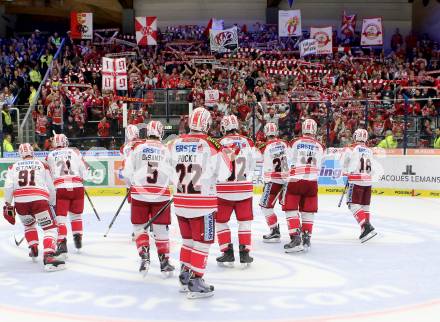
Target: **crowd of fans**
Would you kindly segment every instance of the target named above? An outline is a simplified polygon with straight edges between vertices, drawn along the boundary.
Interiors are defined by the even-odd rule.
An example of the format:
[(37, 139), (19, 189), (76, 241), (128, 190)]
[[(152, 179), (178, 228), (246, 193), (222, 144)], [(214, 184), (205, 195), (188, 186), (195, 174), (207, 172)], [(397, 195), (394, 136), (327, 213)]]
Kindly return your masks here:
[[(438, 46), (425, 35), (419, 37), (412, 33), (404, 38), (397, 29), (391, 40), (391, 53), (384, 53), (381, 49), (357, 47), (359, 35), (339, 39), (335, 32), (333, 41), (335, 48), (333, 56), (314, 56), (300, 61), (294, 40), (288, 39), (278, 40), (277, 26), (257, 24), (249, 31), (245, 25), (240, 28), (240, 50), (231, 54), (211, 55), (205, 30), (199, 26), (185, 26), (169, 27), (159, 34), (159, 45), (138, 49), (132, 36), (118, 37), (106, 42), (114, 32), (109, 30), (100, 43), (70, 40), (68, 33), (60, 56), (54, 60), (51, 72), (39, 95), (33, 116), (39, 146), (44, 148), (52, 131), (65, 133), (70, 137), (96, 136), (101, 138), (100, 142), (108, 148), (113, 148), (116, 144), (112, 137), (122, 136), (122, 102), (116, 96), (128, 96), (140, 100), (129, 103), (128, 121), (133, 124), (144, 123), (158, 114), (157, 102), (147, 102), (140, 99), (156, 99), (157, 89), (168, 89), (173, 102), (186, 107), (173, 114), (181, 116), (176, 130), (180, 133), (187, 131), (187, 102), (208, 108), (213, 116), (212, 136), (220, 136), (220, 121), (224, 114), (236, 114), (241, 124), (241, 132), (260, 141), (265, 140), (262, 128), (267, 121), (278, 123), (282, 137), (288, 140), (301, 133), (301, 120), (310, 116), (318, 122), (321, 140), (330, 146), (340, 146), (350, 143), (353, 131), (359, 127), (367, 128), (373, 143), (389, 148), (402, 147), (404, 129), (408, 129), (408, 145), (440, 147), (439, 133), (440, 119), (440, 66)], [(0, 84), (5, 102), (11, 102), (20, 81), (29, 84), (29, 102), (36, 93), (36, 88), (60, 43), (60, 36), (55, 34), (47, 39), (42, 39), (36, 31), (28, 38), (3, 40), (0, 52), (1, 70)], [(128, 92), (102, 91), (101, 59), (105, 54), (122, 54), (127, 58)], [(205, 101), (205, 90), (218, 90), (218, 99), (209, 103)]]

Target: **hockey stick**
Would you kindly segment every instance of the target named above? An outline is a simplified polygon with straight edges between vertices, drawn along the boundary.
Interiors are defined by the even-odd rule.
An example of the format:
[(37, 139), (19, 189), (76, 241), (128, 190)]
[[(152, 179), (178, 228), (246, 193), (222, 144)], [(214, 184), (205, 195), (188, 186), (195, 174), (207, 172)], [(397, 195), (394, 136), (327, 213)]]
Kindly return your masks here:
[(345, 185), (341, 196), (338, 204), (338, 208), (340, 208), (342, 204), (343, 199), (346, 193), (346, 191), (348, 187), (349, 183), (348, 184), (348, 179), (346, 184), (347, 185)]
[(25, 239), (24, 235), (18, 242), (15, 236), (15, 233), (14, 235), (14, 240), (17, 247), (19, 247), (24, 240)]
[(98, 221), (101, 221), (100, 217), (97, 212), (95, 208), (93, 202), (92, 204), (91, 198), (90, 198), (88, 193), (87, 190), (84, 189), (85, 194), (90, 204), (91, 205), (96, 217), (97, 217)]
[(108, 237), (107, 236), (114, 223), (122, 208), (126, 200), (127, 200), (128, 195), (127, 193), (123, 200), (117, 211), (109, 225), (107, 232), (104, 235), (104, 237)]
[(145, 232), (161, 214), (170, 206), (173, 201), (173, 198), (172, 198), (148, 221), (144, 227)]

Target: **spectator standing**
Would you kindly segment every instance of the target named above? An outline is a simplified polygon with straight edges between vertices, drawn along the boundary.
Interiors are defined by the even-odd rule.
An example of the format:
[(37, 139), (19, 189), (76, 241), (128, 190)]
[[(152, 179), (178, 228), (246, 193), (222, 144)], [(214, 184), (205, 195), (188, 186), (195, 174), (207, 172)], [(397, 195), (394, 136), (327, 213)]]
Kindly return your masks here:
[(12, 152), (14, 151), (12, 143), (12, 138), (10, 134), (6, 134), (3, 141), (3, 152)]
[(34, 103), (34, 102), (37, 96), (37, 92), (36, 88), (34, 84), (31, 84), (30, 87), (30, 93), (28, 102), (30, 106), (31, 105)]
[(440, 128), (438, 128), (435, 130), (436, 138), (435, 136), (433, 147), (436, 149), (440, 149)]
[(100, 138), (100, 146), (105, 147), (107, 147), (108, 142), (108, 138), (110, 134), (110, 123), (108, 122), (106, 117), (105, 117), (101, 119), (101, 120), (98, 124), (98, 130), (97, 134)]
[(3, 132), (4, 134), (8, 134), (12, 136), (13, 134), (13, 127), (12, 120), (9, 108), (9, 105), (5, 104), (4, 104), (2, 109), (2, 113), (1, 118), (2, 116)]
[(400, 32), (399, 28), (396, 28), (395, 32), (392, 36), (391, 41), (391, 46), (392, 50), (396, 52), (399, 47), (403, 45), (403, 38)]
[(41, 74), (40, 72), (37, 64), (35, 64), (32, 68), (29, 73), (29, 77), (30, 81), (34, 83), (36, 85), (35, 83), (39, 84), (40, 83), (42, 79)]
[(398, 144), (396, 140), (394, 138), (393, 133), (391, 130), (387, 130), (386, 133), (385, 137), (378, 145), (378, 147), (386, 149), (393, 149), (397, 148)]
[(38, 145), (43, 148), (46, 138), (47, 134), (48, 120), (47, 116), (44, 114), (44, 110), (43, 106), (39, 106), (38, 109), (38, 113), (35, 122), (36, 122), (35, 127), (35, 133), (36, 131)]

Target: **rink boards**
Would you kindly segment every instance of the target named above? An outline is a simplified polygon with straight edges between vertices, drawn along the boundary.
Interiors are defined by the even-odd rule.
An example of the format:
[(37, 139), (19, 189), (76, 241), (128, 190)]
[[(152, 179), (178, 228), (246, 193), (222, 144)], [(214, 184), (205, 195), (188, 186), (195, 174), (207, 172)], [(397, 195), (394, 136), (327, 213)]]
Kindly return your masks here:
[[(439, 168), (440, 155), (396, 155), (376, 154), (376, 158), (372, 162), (373, 174), (373, 194), (387, 196), (433, 197), (440, 198), (440, 166)], [(99, 196), (108, 196), (123, 195), (127, 192), (121, 177), (122, 159), (118, 154), (111, 151), (104, 153), (92, 153), (88, 151), (84, 153), (84, 157), (89, 166), (89, 170), (85, 179), (85, 185), (90, 195)], [(346, 182), (341, 169), (341, 150), (333, 149), (326, 154), (319, 176), (319, 193), (340, 195)], [(0, 195), (2, 196), (8, 166), (18, 159), (13, 153), (9, 158), (0, 158)], [(257, 195), (262, 192), (263, 181), (262, 172), (262, 163), (258, 162), (255, 170), (254, 179), (254, 191)], [(47, 152), (40, 152), (37, 156), (42, 158), (46, 157)]]

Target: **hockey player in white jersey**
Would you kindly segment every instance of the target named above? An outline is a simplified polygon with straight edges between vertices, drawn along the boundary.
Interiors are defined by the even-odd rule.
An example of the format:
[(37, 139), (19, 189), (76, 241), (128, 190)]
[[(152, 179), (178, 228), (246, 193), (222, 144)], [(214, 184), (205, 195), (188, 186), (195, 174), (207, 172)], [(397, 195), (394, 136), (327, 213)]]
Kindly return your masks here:
[(263, 241), (269, 243), (280, 242), (280, 232), (277, 217), (274, 211), (274, 207), (277, 200), (280, 200), (288, 172), (287, 161), (288, 143), (278, 138), (278, 126), (274, 123), (267, 123), (263, 129), (268, 141), (259, 148), (263, 156), (263, 172), (264, 184), (263, 193), (260, 200), (260, 206), (270, 229), (270, 233), (263, 236)]
[(231, 175), (224, 181), (217, 182), (218, 204), (218, 212), (216, 218), (216, 228), (219, 246), (224, 255), (217, 258), (217, 262), (221, 265), (226, 264), (230, 264), (235, 261), (233, 245), (231, 242), (231, 232), (228, 223), (234, 211), (238, 222), (238, 233), (240, 264), (247, 265), (253, 262), (253, 258), (248, 255), (251, 247), (251, 225), (253, 218), (253, 176), (257, 157), (258, 159), (254, 143), (248, 138), (237, 133), (239, 125), (236, 115), (229, 116), (224, 116), (221, 122), (221, 129), (224, 136), (220, 141), (223, 151), (231, 161), (232, 169)]
[(177, 216), (181, 235), (183, 240), (180, 254), (181, 270), (179, 277), (182, 292), (188, 292), (188, 298), (208, 297), (214, 295), (214, 286), (206, 284), (203, 279), (206, 267), (210, 245), (214, 242), (215, 234), (215, 214), (217, 210), (217, 202), (216, 183), (217, 179), (224, 180), (231, 175), (228, 166), (223, 167), (222, 163), (226, 164), (226, 160), (221, 157), (221, 145), (207, 135), (212, 121), (210, 113), (207, 109), (200, 107), (193, 110), (189, 118), (190, 133), (179, 137), (170, 144), (170, 149), (175, 177), (173, 180), (176, 190), (174, 197), (175, 212)]
[(78, 149), (68, 147), (68, 138), (63, 134), (55, 134), (53, 141), (54, 150), (51, 151), (46, 158), (53, 180), (56, 191), (56, 205), (55, 210), (58, 228), (58, 246), (57, 255), (61, 258), (66, 258), (68, 250), (67, 247), (67, 215), (70, 219), (71, 227), (75, 248), (79, 250), (82, 248), (83, 225), (82, 215), (84, 208), (84, 189), (83, 180), (87, 173), (87, 167), (84, 160)]
[(318, 174), (321, 167), (324, 149), (320, 142), (315, 139), (317, 131), (317, 123), (312, 119), (305, 119), (302, 124), (302, 136), (294, 140), (290, 144), (289, 155), (288, 159), (289, 165), (289, 172), (288, 183), (284, 192), (283, 201), (283, 209), (286, 213), (287, 223), (291, 241), (283, 247), (287, 253), (296, 252), (309, 249), (311, 245), (311, 238), (315, 214), (318, 210)]
[(140, 135), (139, 130), (139, 129), (136, 125), (128, 124), (125, 130), (125, 137), (126, 143), (125, 143), (121, 146), (120, 151), (121, 156), (125, 159), (127, 158), (134, 145), (135, 145), (143, 140), (138, 139)]
[(125, 130), (125, 137), (126, 143), (123, 144), (120, 149), (120, 154), (123, 158), (122, 164), (121, 175), (122, 179), (125, 181), (127, 189), (127, 199), (128, 203), (131, 203), (130, 183), (122, 174), (124, 170), (125, 164), (128, 157), (134, 146), (141, 142), (139, 129), (136, 125), (128, 124)]
[[(123, 175), (126, 180), (130, 185), (130, 189), (132, 198), (131, 203), (131, 221), (133, 225), (134, 233), (134, 237), (139, 255), (141, 259), (140, 272), (145, 275), (148, 271), (150, 264), (150, 241), (149, 234), (144, 228), (147, 222), (162, 208), (167, 205), (171, 197), (169, 186), (172, 173), (170, 158), (170, 154), (168, 150), (161, 141), (164, 133), (163, 126), (159, 121), (151, 121), (146, 127), (147, 139), (144, 141), (139, 141), (134, 145), (126, 160)], [(171, 213), (169, 205), (165, 210), (152, 224), (152, 229), (160, 263), (161, 272), (166, 276), (170, 276), (175, 269), (169, 262), (170, 245), (168, 227), (171, 223)]]
[(361, 228), (361, 234), (359, 238), (362, 244), (378, 234), (370, 222), (370, 204), (371, 200), (372, 174), (373, 151), (366, 145), (368, 138), (368, 132), (364, 129), (357, 129), (353, 135), (353, 144), (345, 149), (343, 165), (344, 171), (348, 178), (347, 201), (348, 207)]
[(15, 223), (15, 212), (17, 213), (24, 227), (25, 237), (28, 243), (30, 250), (29, 256), (35, 259), (38, 255), (38, 247), (39, 239), (36, 224), (40, 226), (44, 232), (43, 245), (44, 267), (46, 271), (55, 271), (65, 268), (65, 262), (55, 257), (57, 232), (57, 225), (53, 214), (50, 208), (55, 202), (55, 192), (48, 166), (46, 163), (34, 158), (34, 152), (32, 146), (28, 143), (24, 143), (19, 146), (19, 154), (22, 160), (16, 162), (8, 168), (4, 189), (5, 197), (5, 204), (3, 210), (3, 214), (6, 220), (14, 225)]

